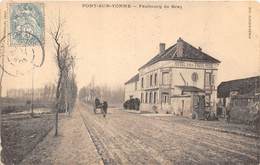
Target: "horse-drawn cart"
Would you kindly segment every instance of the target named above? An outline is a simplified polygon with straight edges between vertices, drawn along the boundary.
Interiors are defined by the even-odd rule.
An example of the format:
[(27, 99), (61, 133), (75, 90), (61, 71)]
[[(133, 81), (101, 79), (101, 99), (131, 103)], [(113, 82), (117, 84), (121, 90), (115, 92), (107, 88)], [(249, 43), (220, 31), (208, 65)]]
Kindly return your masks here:
[(97, 109), (101, 109), (100, 110), (104, 117), (106, 117), (108, 105), (106, 101), (105, 100), (102, 104), (98, 98), (95, 99), (94, 110), (95, 115), (97, 113)]

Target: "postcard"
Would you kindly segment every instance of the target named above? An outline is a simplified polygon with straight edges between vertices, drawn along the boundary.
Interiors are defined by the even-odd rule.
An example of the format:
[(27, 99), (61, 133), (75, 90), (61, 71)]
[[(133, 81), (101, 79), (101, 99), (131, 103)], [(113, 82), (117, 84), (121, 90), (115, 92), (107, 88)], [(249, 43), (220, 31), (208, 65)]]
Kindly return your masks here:
[(40, 164), (45, 165), (101, 164), (110, 165), (163, 164), (161, 165), (178, 164), (182, 165), (191, 164), (245, 164), (260, 165), (260, 1), (85, 1), (3, 0), (0, 4), (0, 117), (1, 128), (0, 149), (1, 155), (0, 164), (11, 165), (15, 164), (26, 165)]

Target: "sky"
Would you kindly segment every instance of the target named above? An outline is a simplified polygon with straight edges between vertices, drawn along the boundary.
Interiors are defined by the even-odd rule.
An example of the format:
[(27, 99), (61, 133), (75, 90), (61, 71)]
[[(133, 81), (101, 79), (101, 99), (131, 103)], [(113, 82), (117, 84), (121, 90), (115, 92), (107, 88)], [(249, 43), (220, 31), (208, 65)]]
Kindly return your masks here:
[[(53, 42), (49, 34), (51, 28), (56, 21), (59, 14), (65, 22), (64, 29), (65, 36), (69, 39), (73, 46), (72, 52), (76, 55), (76, 68), (77, 80), (79, 87), (86, 85), (94, 78), (96, 84), (105, 84), (112, 87), (122, 86), (130, 78), (137, 73), (139, 68), (159, 52), (159, 43), (166, 43), (166, 48), (176, 43), (177, 39), (181, 37), (187, 42), (196, 47), (201, 47), (204, 52), (221, 61), (218, 72), (218, 84), (223, 81), (259, 75), (260, 71), (260, 9), (259, 4), (252, 2), (141, 2), (124, 2), (127, 4), (136, 5), (136, 8), (92, 8), (82, 7), (82, 4), (98, 4), (98, 2), (44, 2), (45, 24), (45, 44), (46, 58), (43, 66), (34, 70), (34, 83), (35, 87), (40, 87), (48, 83), (57, 83), (57, 69), (55, 62)], [(27, 72), (22, 76), (15, 77), (5, 76), (3, 82), (4, 91), (13, 88), (30, 88), (32, 83), (32, 75), (29, 68)], [(182, 7), (181, 9), (175, 8), (162, 9), (154, 8), (139, 8), (140, 3), (142, 5), (178, 5)], [(2, 19), (6, 5), (2, 3), (1, 17)], [(249, 29), (252, 32), (249, 38)], [(9, 21), (6, 18), (8, 27)], [(103, 2), (106, 4), (110, 2)]]

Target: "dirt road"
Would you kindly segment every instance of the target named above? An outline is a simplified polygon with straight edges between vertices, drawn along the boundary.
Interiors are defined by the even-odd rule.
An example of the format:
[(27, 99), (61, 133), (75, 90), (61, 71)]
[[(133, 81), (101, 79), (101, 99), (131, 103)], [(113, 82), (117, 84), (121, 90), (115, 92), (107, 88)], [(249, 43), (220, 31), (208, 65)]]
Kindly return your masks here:
[(100, 156), (105, 164), (257, 164), (257, 154), (259, 146), (259, 141), (253, 138), (246, 137), (237, 135), (209, 130), (196, 127), (187, 123), (176, 122), (172, 116), (172, 119), (164, 120), (163, 117), (158, 117), (154, 118), (140, 115), (141, 114), (131, 114), (118, 109), (109, 109), (107, 117), (105, 118), (100, 114), (94, 114), (91, 108), (81, 105), (80, 110), (83, 120)]

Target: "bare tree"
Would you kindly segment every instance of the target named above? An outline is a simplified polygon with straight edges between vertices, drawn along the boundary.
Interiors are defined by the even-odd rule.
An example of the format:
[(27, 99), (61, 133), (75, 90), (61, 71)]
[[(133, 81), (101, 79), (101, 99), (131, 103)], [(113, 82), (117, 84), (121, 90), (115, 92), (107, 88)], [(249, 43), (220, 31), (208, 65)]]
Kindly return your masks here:
[(55, 54), (56, 62), (58, 69), (58, 80), (56, 90), (56, 104), (55, 109), (56, 107), (55, 122), (55, 136), (59, 135), (58, 134), (58, 113), (64, 109), (64, 105), (67, 108), (68, 86), (69, 74), (73, 73), (71, 71), (74, 66), (75, 62), (75, 59), (73, 55), (72, 57), (71, 50), (71, 45), (68, 41), (64, 39), (65, 37), (63, 29), (64, 27), (64, 21), (61, 21), (60, 17), (59, 15), (56, 26), (51, 30), (50, 34), (53, 40), (54, 40)]
[(58, 81), (56, 89), (56, 104), (55, 109), (56, 107), (55, 128), (55, 136), (59, 135), (58, 134), (58, 117), (59, 109), (58, 111), (59, 106), (58, 103), (59, 105), (60, 92), (61, 81), (63, 72), (63, 65), (61, 61), (61, 49), (63, 33), (62, 28), (63, 24), (60, 19), (60, 17), (59, 16), (58, 21), (56, 27), (53, 27), (56, 29), (51, 30), (50, 34), (52, 38), (54, 41), (55, 53), (57, 65), (58, 65), (59, 73)]

